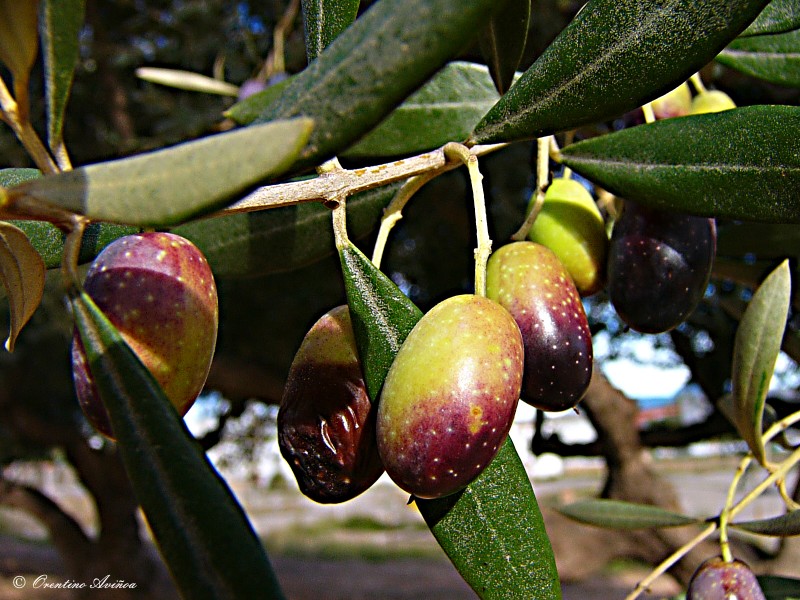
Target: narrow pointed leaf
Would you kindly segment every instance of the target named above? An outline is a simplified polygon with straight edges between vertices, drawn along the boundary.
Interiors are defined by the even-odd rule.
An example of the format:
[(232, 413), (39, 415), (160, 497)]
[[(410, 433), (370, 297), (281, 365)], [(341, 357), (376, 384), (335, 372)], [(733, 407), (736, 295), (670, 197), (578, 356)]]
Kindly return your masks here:
[(266, 109), (270, 105), (280, 96), (291, 81), (293, 77), (289, 77), (271, 85), (263, 90), (245, 98), (234, 105), (223, 113), (225, 117), (231, 119), (240, 125), (249, 125), (259, 117)]
[(531, 0), (507, 0), (504, 7), (492, 17), (479, 36), (481, 52), (486, 61), (497, 91), (503, 95), (510, 87), (524, 52), (531, 12)]
[(109, 414), (121, 456), (132, 485), (156, 540), (182, 596), (189, 598), (283, 598), (280, 588), (264, 549), (243, 511), (225, 482), (217, 473), (153, 377), (124, 342), (120, 335), (84, 292), (70, 299), (76, 322), (100, 396)]
[(45, 87), (47, 103), (48, 131), (48, 139), (50, 147), (55, 152), (61, 144), (64, 115), (72, 84), (75, 68), (79, 58), (79, 33), (84, 21), (85, 0), (43, 0), (41, 7), (41, 35), (45, 74)]
[(735, 40), (717, 56), (717, 61), (740, 72), (773, 83), (794, 87), (800, 87), (800, 28), (786, 33), (749, 37)]
[(733, 522), (729, 524), (731, 527), (762, 535), (783, 537), (796, 536), (800, 535), (800, 510), (794, 510), (782, 515), (770, 518), (747, 521)]
[(379, 125), (354, 146), (343, 153), (348, 157), (371, 158), (409, 155), (440, 147), (448, 142), (466, 139), (474, 126), (499, 97), (486, 67), (472, 63), (462, 62), (452, 62), (447, 65), (419, 90), (410, 96)]
[(290, 167), (307, 140), (312, 124), (309, 119), (291, 119), (207, 137), (170, 148), (110, 162), (100, 163), (24, 183), (9, 190), (10, 195), (33, 197), (97, 220), (143, 226), (163, 226), (179, 223), (201, 213), (221, 207), (235, 194), (268, 177), (277, 176)]
[(39, 0), (0, 0), (0, 60), (12, 74), (15, 98), (23, 111), (27, 110), (28, 102), (28, 87), (30, 75), (38, 50), (38, 20)]
[(675, 0), (668, 2), (657, 0), (594, 0), (585, 5), (576, 17), (479, 123), (471, 137), (478, 143), (503, 142), (539, 137), (616, 117), (670, 91), (711, 60), (757, 16), (769, 0)]
[(800, 28), (800, 7), (796, 0), (772, 0), (740, 36), (740, 37), (779, 33), (785, 32)]
[(561, 589), (551, 545), (543, 524), (542, 516), (526, 471), (509, 436), (501, 447), (496, 457), (477, 479), (460, 493), (435, 500), (416, 500), (419, 509), (438, 542), (476, 593), (483, 599), (534, 598), (541, 600), (556, 600), (561, 598)]
[(257, 122), (302, 115), (313, 118), (316, 126), (303, 156), (303, 164), (310, 166), (317, 164), (342, 151), (374, 127), (408, 96), (470, 42), (478, 28), (489, 19), (497, 4), (495, 0), (476, 0), (466, 3), (456, 0), (382, 0), (374, 4), (343, 32), (303, 71), (293, 78), (280, 97), (266, 109)]
[[(236, 214), (189, 222), (171, 230), (196, 244), (206, 257), (216, 276), (255, 276), (292, 270), (308, 265), (334, 253), (336, 249), (330, 223), (331, 219), (330, 210), (317, 201), (243, 214)], [(348, 199), (348, 225), (352, 239), (358, 239), (366, 235), (376, 227), (386, 206), (401, 184), (393, 184), (357, 194)]]
[(784, 260), (762, 283), (751, 299), (736, 333), (732, 368), (733, 380), (732, 392), (735, 422), (740, 433), (759, 462), (764, 463), (766, 459), (762, 435), (762, 424), (765, 400), (783, 338), (790, 301), (791, 281), (788, 260)]
[(782, 222), (800, 222), (800, 139), (795, 133), (800, 125), (800, 108), (787, 106), (752, 106), (711, 114), (669, 119), (627, 129), (567, 146), (562, 151), (563, 163), (615, 194), (649, 206), (706, 216), (727, 217), (749, 221)]
[(10, 331), (5, 346), (8, 351), (13, 351), (15, 342), (19, 333), (38, 307), (43, 295), (45, 280), (45, 267), (42, 259), (25, 234), (11, 223), (0, 221), (0, 277), (9, 300), (10, 320)]
[(148, 67), (141, 67), (136, 70), (137, 77), (146, 81), (182, 90), (236, 97), (238, 93), (238, 86), (194, 72), (172, 69)]
[(560, 513), (578, 522), (599, 527), (614, 529), (635, 529), (682, 526), (700, 523), (700, 520), (655, 506), (608, 499), (594, 499), (581, 501), (557, 508)]
[[(557, 600), (561, 598), (561, 590), (552, 549), (530, 481), (509, 437), (483, 473), (462, 492), (437, 500), (416, 500), (419, 509), (437, 540), (461, 575), (481, 598), (536, 598), (540, 600)], [(340, 253), (347, 294), (361, 361), (374, 361), (374, 366), (364, 372), (371, 395), (381, 388), (393, 356), (421, 315), (419, 309), (359, 252), (353, 246), (345, 246)]]
[(360, 0), (302, 0), (302, 8), (307, 58), (309, 62), (314, 61), (333, 40), (356, 19), (358, 11)]
[(351, 318), (356, 339), (362, 341), (359, 345), (360, 357), (370, 399), (376, 401), (386, 375), (405, 338), (422, 316), (421, 312), (384, 273), (374, 267), (370, 260), (351, 244), (339, 250)]

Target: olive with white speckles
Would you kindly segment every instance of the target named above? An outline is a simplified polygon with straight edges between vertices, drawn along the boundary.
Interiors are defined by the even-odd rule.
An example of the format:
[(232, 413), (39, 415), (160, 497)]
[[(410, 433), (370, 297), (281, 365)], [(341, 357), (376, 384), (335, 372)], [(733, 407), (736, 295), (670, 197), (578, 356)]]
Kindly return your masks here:
[(384, 471), (378, 452), (375, 437), (375, 410), (367, 394), (348, 308), (340, 306), (323, 315), (307, 333), (292, 363), (278, 413), (277, 425), (280, 451), (292, 469), (301, 490), (306, 496), (320, 503), (339, 503), (353, 498), (369, 488)]
[(668, 212), (650, 208), (626, 200), (621, 216), (614, 225), (609, 249), (607, 290), (611, 301), (620, 318), (634, 330), (644, 333), (661, 333), (676, 327), (688, 317), (703, 297), (709, 280), (716, 247), (715, 219)]
[(532, 242), (515, 242), (501, 247), (491, 255), (487, 265), (487, 295), (507, 309), (513, 316), (521, 331), (525, 349), (525, 364), (522, 391), (522, 400), (544, 411), (560, 411), (572, 408), (580, 401), (591, 379), (593, 356), (591, 334), (579, 294), (571, 278), (555, 254), (543, 245)]
[(473, 295), (461, 295), (446, 299), (428, 312), (410, 332), (390, 368), (380, 396), (377, 420), (377, 437), (379, 452), (388, 474), (401, 488), (420, 498), (439, 498), (461, 490), (477, 477), (495, 456), (509, 431), (518, 402), (522, 377), (523, 347), (519, 329), (510, 314), (498, 304), (486, 298)]
[(729, 562), (724, 561), (721, 557), (714, 557), (702, 563), (693, 575), (689, 584), (686, 597), (687, 600), (764, 600), (765, 596), (756, 577), (747, 564), (742, 561), (735, 559)]
[[(150, 232), (120, 238), (108, 245), (97, 257), (87, 272), (84, 289), (115, 327), (158, 382), (178, 412), (184, 416), (201, 391), (206, 381), (215, 349), (218, 323), (218, 300), (213, 274), (203, 254), (190, 241), (170, 233)], [(77, 331), (73, 337), (72, 352), (73, 377), (78, 400), (88, 419), (99, 432), (113, 439), (111, 424), (88, 367), (84, 350)]]

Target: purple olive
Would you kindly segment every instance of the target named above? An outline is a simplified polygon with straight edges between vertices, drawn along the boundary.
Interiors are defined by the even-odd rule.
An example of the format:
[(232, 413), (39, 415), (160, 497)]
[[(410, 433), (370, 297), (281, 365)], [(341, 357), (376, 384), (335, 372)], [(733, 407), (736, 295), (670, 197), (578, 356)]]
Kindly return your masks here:
[(744, 562), (737, 560), (726, 562), (720, 557), (714, 557), (701, 564), (690, 580), (687, 593), (686, 600), (765, 600), (765, 596), (754, 574)]

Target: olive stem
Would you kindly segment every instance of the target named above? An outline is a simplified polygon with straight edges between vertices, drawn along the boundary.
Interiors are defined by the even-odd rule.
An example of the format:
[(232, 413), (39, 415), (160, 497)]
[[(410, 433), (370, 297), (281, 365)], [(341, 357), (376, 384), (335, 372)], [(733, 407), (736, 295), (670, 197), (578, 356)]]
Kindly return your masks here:
[(486, 297), (486, 264), (491, 253), (492, 241), (489, 235), (484, 191), (482, 183), (483, 177), (479, 169), (478, 158), (469, 148), (462, 144), (454, 143), (448, 143), (443, 148), (445, 154), (448, 158), (460, 160), (467, 166), (472, 192), (475, 215), (477, 246), (474, 251), (475, 268), (474, 285), (476, 295)]
[(703, 82), (699, 72), (693, 74), (690, 78), (690, 80), (695, 89), (698, 94), (703, 93), (707, 91), (707, 89)]
[(391, 230), (402, 217), (402, 210), (415, 193), (429, 181), (439, 175), (440, 171), (434, 170), (409, 178), (396, 193), (386, 208), (382, 217), (373, 252), (372, 261), (376, 268), (380, 268), (384, 251)]
[(43, 173), (50, 174), (59, 172), (59, 168), (44, 146), (29, 120), (21, 111), (21, 107), (12, 96), (4, 81), (0, 77), (0, 114), (3, 120), (7, 122), (15, 134), (37, 166)]
[(652, 103), (648, 102), (642, 106), (642, 110), (644, 115), (645, 122), (649, 124), (655, 122), (656, 118), (652, 107)]
[(346, 198), (343, 196), (336, 200), (337, 204), (332, 210), (332, 220), (335, 244), (337, 249), (340, 250), (348, 246), (350, 242), (347, 232), (346, 215)]
[(519, 229), (510, 238), (515, 241), (521, 241), (525, 240), (539, 213), (543, 205), (545, 196), (545, 189), (549, 181), (549, 167), (550, 153), (555, 143), (553, 135), (537, 139), (537, 160), (536, 189), (526, 217)]
[(732, 562), (733, 558), (730, 548), (728, 532), (728, 525), (730, 517), (730, 511), (734, 503), (736, 490), (740, 482), (752, 460), (752, 455), (749, 454), (740, 461), (728, 490), (724, 506), (719, 516), (719, 525), (720, 533), (719, 538), (722, 558), (726, 562)]

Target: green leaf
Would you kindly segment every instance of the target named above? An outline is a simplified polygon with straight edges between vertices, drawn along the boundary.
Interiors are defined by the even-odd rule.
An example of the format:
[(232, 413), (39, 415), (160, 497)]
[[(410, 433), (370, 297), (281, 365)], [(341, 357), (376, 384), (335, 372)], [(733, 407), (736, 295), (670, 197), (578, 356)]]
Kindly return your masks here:
[(9, 300), (10, 320), (10, 331), (5, 346), (9, 352), (13, 351), (16, 339), (19, 333), (38, 307), (43, 296), (45, 281), (45, 267), (40, 255), (31, 244), (24, 232), (12, 224), (0, 221), (0, 278)]
[(136, 76), (145, 81), (179, 89), (204, 93), (236, 97), (239, 89), (236, 85), (197, 73), (189, 71), (163, 68), (141, 67), (136, 70)]
[(436, 500), (416, 500), (419, 510), (439, 543), (464, 578), (482, 599), (533, 598), (540, 600), (561, 599), (560, 583), (551, 546), (529, 478), (510, 438), (507, 438), (495, 458), (479, 477), (461, 492)]
[[(330, 210), (317, 201), (255, 212), (230, 215), (189, 222), (171, 230), (196, 244), (206, 257), (216, 276), (254, 276), (292, 270), (315, 262), (335, 252)], [(347, 202), (348, 227), (353, 239), (359, 239), (373, 230), (380, 219), (384, 208), (399, 188), (399, 183), (363, 192), (350, 197)]]
[[(21, 111), (27, 111), (28, 105), (28, 89), (31, 71), (35, 61), (38, 49), (38, 38), (37, 29), (39, 0), (0, 0), (0, 60), (9, 70), (13, 78), (13, 88), (15, 99)], [(23, 115), (26, 120), (28, 115)]]
[(494, 15), (479, 36), (479, 41), (482, 55), (486, 60), (497, 91), (502, 95), (510, 88), (523, 55), (526, 43), (531, 13), (531, 0), (507, 0), (504, 7)]
[(447, 65), (419, 90), (410, 96), (381, 123), (354, 146), (344, 152), (344, 156), (358, 158), (388, 157), (415, 154), (439, 147), (451, 141), (464, 140), (483, 115), (499, 98), (486, 67), (472, 63), (462, 62), (452, 62)]
[(778, 576), (763, 575), (757, 577), (758, 581), (767, 600), (800, 600), (800, 579)]
[(707, 216), (727, 217), (749, 221), (800, 222), (800, 139), (795, 133), (800, 127), (800, 108), (785, 106), (752, 106), (711, 114), (669, 119), (627, 129), (567, 146), (561, 151), (564, 164), (615, 194), (654, 207)]
[(750, 532), (762, 535), (783, 537), (796, 536), (800, 535), (800, 510), (794, 510), (782, 515), (770, 518), (747, 521), (733, 522), (729, 524), (730, 526)]
[(739, 37), (779, 33), (785, 32), (800, 28), (800, 8), (796, 0), (772, 0), (757, 17)]
[(290, 167), (307, 140), (312, 124), (309, 119), (292, 119), (212, 136), (166, 149), (119, 160), (96, 164), (27, 182), (8, 190), (11, 196), (27, 196), (53, 204), (96, 220), (155, 227), (176, 224), (201, 213), (221, 207), (235, 194), (269, 177), (277, 176)]
[(302, 8), (304, 27), (307, 58), (309, 63), (318, 57), (327, 46), (345, 29), (356, 19), (358, 11), (360, 0), (302, 0)]
[(266, 109), (271, 104), (280, 96), (293, 78), (290, 77), (277, 83), (270, 85), (265, 89), (250, 96), (238, 102), (224, 112), (224, 116), (233, 120), (240, 125), (248, 125), (257, 119)]
[(762, 432), (762, 423), (765, 400), (785, 329), (790, 300), (791, 282), (788, 260), (784, 260), (762, 283), (751, 299), (736, 333), (732, 369), (733, 383), (732, 392), (735, 422), (741, 436), (748, 444), (756, 459), (763, 464), (766, 460)]
[(45, 75), (48, 123), (48, 139), (50, 147), (55, 153), (61, 145), (64, 115), (72, 84), (75, 68), (79, 58), (79, 33), (84, 21), (85, 0), (43, 0), (41, 6), (41, 20), (40, 24)]
[(362, 341), (359, 345), (361, 361), (369, 396), (374, 402), (377, 398), (387, 373), (405, 338), (422, 316), (421, 312), (384, 273), (374, 267), (370, 260), (353, 245), (349, 244), (339, 250), (351, 318), (356, 339)]
[(84, 292), (73, 296), (71, 302), (77, 325), (100, 396), (109, 414), (121, 456), (135, 492), (162, 554), (183, 597), (190, 598), (283, 598), (280, 588), (262, 544), (229, 488), (214, 468), (152, 376), (126, 344), (116, 330)]
[(586, 524), (605, 528), (630, 530), (634, 529), (685, 526), (702, 522), (698, 519), (670, 511), (654, 505), (648, 505), (608, 499), (594, 499), (576, 502), (558, 508), (559, 512), (576, 521)]
[(313, 118), (316, 126), (302, 157), (304, 165), (313, 166), (339, 153), (372, 129), (411, 93), (419, 87), (444, 64), (467, 45), (479, 27), (488, 20), (497, 6), (496, 0), (474, 0), (467, 3), (456, 0), (381, 0), (374, 4), (340, 35), (302, 72), (293, 78), (280, 97), (266, 109), (257, 122), (302, 115)]
[[(459, 572), (481, 598), (536, 598), (540, 600), (561, 599), (560, 585), (552, 550), (531, 484), (511, 441), (507, 439), (498, 454), (481, 475), (461, 492), (438, 500), (417, 500), (418, 507), (437, 540)], [(364, 372), (371, 398), (381, 388), (393, 356), (423, 313), (354, 247), (349, 245), (339, 250), (354, 330), (362, 362), (371, 361), (373, 366)]]
[(773, 83), (800, 88), (800, 28), (787, 33), (749, 37), (735, 40), (716, 57), (718, 62), (748, 75)]
[(613, 118), (656, 98), (673, 89), (711, 60), (757, 16), (768, 0), (677, 0), (670, 2), (655, 0), (594, 0), (585, 5), (575, 18), (478, 124), (471, 138), (478, 143), (505, 142), (542, 136)]

